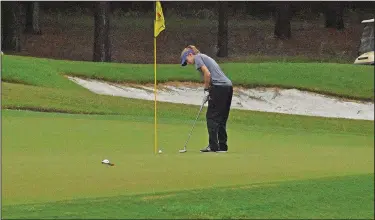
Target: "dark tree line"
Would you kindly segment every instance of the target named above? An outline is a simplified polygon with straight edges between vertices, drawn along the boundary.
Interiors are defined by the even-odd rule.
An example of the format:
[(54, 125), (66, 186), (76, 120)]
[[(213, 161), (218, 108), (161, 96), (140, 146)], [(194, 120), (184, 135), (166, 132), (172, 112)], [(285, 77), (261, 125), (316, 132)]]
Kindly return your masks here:
[(218, 9), (218, 19), (219, 23), (218, 28), (218, 42), (217, 49), (218, 47), (217, 56), (220, 57), (224, 57), (228, 56), (228, 9), (227, 11), (228, 6), (228, 2), (221, 1), (217, 4), (219, 4)]
[(339, 30), (340, 30), (344, 29), (343, 14), (344, 9), (344, 5), (343, 2), (338, 2), (326, 2), (327, 6), (324, 11), (325, 19), (325, 27), (330, 28), (335, 28)]
[(21, 41), (21, 27), (20, 12), (21, 14), (20, 7), (20, 3), (15, 1), (9, 2), (1, 2), (2, 4), (1, 10), (2, 18), (1, 22), (2, 34), (2, 51), (7, 51), (7, 50), (19, 52), (21, 49), (21, 45), (20, 47)]
[[(249, 15), (262, 17), (263, 16), (268, 17), (268, 15), (274, 12), (274, 5), (279, 1), (228, 1), (228, 8), (230, 15), (241, 13), (244, 11)], [(191, 11), (203, 9), (209, 9), (214, 8), (217, 2), (215, 1), (162, 1), (164, 11), (175, 10), (176, 12)], [(93, 2), (87, 1), (48, 1), (44, 2), (41, 2), (41, 10), (73, 10), (78, 7), (84, 9), (93, 9)], [(114, 1), (110, 3), (111, 12), (117, 9), (120, 9), (126, 12), (128, 11), (151, 12), (154, 10), (152, 1)], [(293, 16), (300, 12), (298, 11), (309, 9), (313, 14), (317, 14), (321, 12), (325, 9), (328, 2), (314, 1), (291, 1), (291, 9)], [(374, 9), (375, 3), (370, 1), (343, 1), (342, 3), (345, 8), (358, 9), (365, 9), (370, 8)], [(333, 4), (335, 1), (331, 1)]]
[[(2, 33), (2, 50), (6, 51), (9, 50), (19, 52), (21, 49), (21, 36), (22, 32), (26, 33), (37, 34), (41, 34), (40, 21), (40, 2), (19, 2), (13, 1), (11, 2), (1, 2), (1, 9), (2, 17), (1, 21)], [(23, 20), (21, 14), (22, 7), (26, 8), (25, 9), (25, 25), (23, 25)]]
[[(275, 28), (274, 33), (277, 38), (282, 39), (287, 39), (291, 38), (291, 26), (290, 22), (292, 18), (292, 2), (278, 2), (275, 7)], [(344, 3), (339, 1), (335, 2), (324, 2), (323, 4), (324, 8), (323, 13), (325, 17), (325, 28), (333, 28), (339, 30), (344, 29), (343, 14), (344, 8)]]
[(40, 27), (40, 2), (27, 2), (25, 3), (24, 3), (26, 10), (26, 16), (25, 32), (27, 33), (36, 34), (40, 34), (42, 33)]
[[(66, 9), (67, 10), (77, 7), (90, 9), (93, 14), (95, 23), (94, 32), (93, 61), (110, 62), (111, 58), (109, 31), (110, 24), (109, 15), (115, 9), (129, 10), (147, 12), (154, 9), (153, 2), (142, 1), (132, 2), (111, 2), (107, 1), (97, 2), (27, 2), (5, 1), (1, 2), (2, 22), (2, 51), (21, 51), (20, 41), (22, 33), (31, 34), (42, 34), (42, 28), (40, 24), (40, 10)], [(239, 2), (226, 2), (222, 1), (216, 2), (162, 2), (163, 11), (174, 10), (178, 12), (187, 12), (195, 9), (216, 8), (215, 14), (217, 14), (218, 23), (218, 47), (217, 56), (222, 57), (228, 56), (228, 17), (232, 14), (242, 10), (251, 15), (266, 16), (273, 15), (275, 20), (274, 34), (276, 38), (284, 40), (288, 39), (292, 37), (291, 20), (296, 11), (303, 9), (307, 9), (314, 13), (322, 12), (325, 16), (325, 28), (344, 29), (343, 14), (345, 7), (356, 8), (354, 7), (364, 8), (369, 7), (375, 8), (374, 2), (342, 2), (338, 1), (334, 2), (253, 2), (249, 1)], [(21, 9), (24, 8), (25, 14), (25, 18), (21, 18)]]
[(111, 61), (110, 46), (109, 31), (110, 23), (109, 19), (110, 7), (110, 2), (106, 1), (103, 1), (99, 2), (95, 2), (94, 13), (94, 46), (93, 50), (94, 52), (93, 57), (93, 61), (100, 62), (107, 62)]
[(283, 39), (287, 39), (291, 38), (291, 23), (290, 25), (291, 17), (291, 4), (288, 2), (281, 2), (276, 5), (275, 10), (275, 26), (274, 35), (278, 38)]

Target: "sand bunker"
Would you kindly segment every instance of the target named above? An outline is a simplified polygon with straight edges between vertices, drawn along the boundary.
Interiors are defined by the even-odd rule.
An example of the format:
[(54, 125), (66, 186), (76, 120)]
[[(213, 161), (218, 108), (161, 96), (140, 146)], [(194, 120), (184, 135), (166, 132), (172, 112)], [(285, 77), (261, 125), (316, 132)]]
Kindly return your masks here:
[[(249, 110), (290, 114), (315, 116), (353, 119), (374, 120), (374, 103), (345, 100), (333, 97), (292, 89), (260, 88), (249, 89), (235, 88), (231, 108), (236, 109)], [(94, 80), (90, 80), (73, 77), (67, 77), (72, 81), (86, 88), (95, 93), (99, 94), (149, 100), (154, 100), (154, 91), (153, 85), (130, 85), (132, 84), (123, 85)], [(171, 84), (161, 85), (158, 86), (157, 100), (161, 102), (166, 102), (187, 104), (200, 105), (203, 97), (203, 89), (201, 85), (177, 83), (175, 85)]]

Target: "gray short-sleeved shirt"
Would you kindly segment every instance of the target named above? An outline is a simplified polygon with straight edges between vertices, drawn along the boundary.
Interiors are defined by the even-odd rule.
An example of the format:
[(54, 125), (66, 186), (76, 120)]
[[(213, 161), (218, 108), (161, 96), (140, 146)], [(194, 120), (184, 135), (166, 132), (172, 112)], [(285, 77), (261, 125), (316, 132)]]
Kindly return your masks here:
[(232, 86), (232, 82), (229, 79), (224, 73), (214, 59), (204, 54), (198, 53), (200, 54), (195, 55), (195, 67), (200, 73), (202, 78), (204, 78), (203, 75), (203, 71), (202, 73), (201, 67), (205, 65), (209, 71), (211, 75), (211, 84), (214, 85)]

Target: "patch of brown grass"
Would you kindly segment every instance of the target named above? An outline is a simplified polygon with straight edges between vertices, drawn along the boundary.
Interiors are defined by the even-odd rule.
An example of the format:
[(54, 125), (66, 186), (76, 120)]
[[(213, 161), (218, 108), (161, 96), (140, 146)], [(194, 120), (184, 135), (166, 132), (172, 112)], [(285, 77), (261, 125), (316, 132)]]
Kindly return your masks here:
[(141, 198), (144, 201), (150, 201), (155, 200), (168, 198), (177, 195), (175, 194), (167, 194), (163, 195), (155, 195), (145, 196)]
[(276, 184), (254, 184), (252, 185), (241, 186), (229, 188), (232, 190), (245, 189), (251, 189), (265, 187), (275, 187), (279, 185)]

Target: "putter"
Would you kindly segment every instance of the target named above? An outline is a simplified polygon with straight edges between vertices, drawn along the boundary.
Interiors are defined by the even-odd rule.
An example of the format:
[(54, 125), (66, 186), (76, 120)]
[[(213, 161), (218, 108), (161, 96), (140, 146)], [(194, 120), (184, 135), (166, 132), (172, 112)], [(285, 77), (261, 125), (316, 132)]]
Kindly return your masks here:
[(180, 152), (178, 153), (183, 153), (187, 152), (187, 144), (191, 136), (193, 130), (195, 126), (197, 120), (202, 110), (205, 103), (208, 98), (207, 96), (203, 101), (197, 116), (195, 120), (192, 128), (189, 135), (187, 140), (185, 144), (183, 149), (178, 151)]

